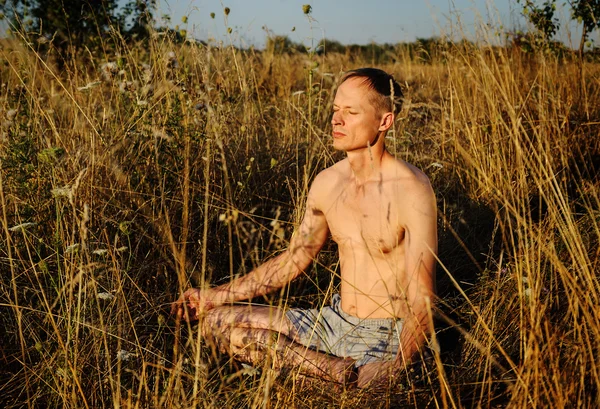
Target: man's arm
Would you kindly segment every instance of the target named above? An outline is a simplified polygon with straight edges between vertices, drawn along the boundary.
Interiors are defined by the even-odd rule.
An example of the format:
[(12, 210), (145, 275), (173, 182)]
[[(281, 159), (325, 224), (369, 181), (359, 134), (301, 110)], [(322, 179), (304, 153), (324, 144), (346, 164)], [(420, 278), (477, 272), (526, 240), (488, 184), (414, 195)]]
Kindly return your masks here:
[(424, 342), (429, 329), (428, 299), (432, 302), (435, 295), (435, 269), (437, 249), (437, 213), (435, 197), (432, 189), (428, 182), (417, 182), (414, 191), (407, 195), (408, 199), (405, 208), (405, 279), (403, 284), (405, 289), (409, 312), (406, 317), (400, 337), (400, 347), (396, 362), (402, 364), (408, 362), (419, 349)]
[(184, 314), (184, 304), (188, 306), (189, 314), (185, 319), (197, 319), (202, 312), (227, 303), (249, 299), (266, 294), (283, 287), (303, 272), (311, 263), (322, 247), (328, 236), (328, 226), (323, 212), (319, 210), (318, 200), (320, 189), (316, 179), (308, 195), (305, 215), (299, 227), (293, 235), (287, 249), (282, 253), (264, 263), (246, 275), (237, 278), (226, 284), (211, 289), (191, 289), (187, 291), (173, 304), (172, 313)]
[(266, 294), (283, 287), (302, 273), (312, 262), (322, 247), (328, 235), (328, 227), (324, 215), (316, 206), (313, 190), (312, 189), (307, 200), (307, 209), (298, 230), (293, 234), (288, 247), (283, 253), (267, 261), (249, 273), (214, 289), (215, 300), (219, 305), (252, 298)]

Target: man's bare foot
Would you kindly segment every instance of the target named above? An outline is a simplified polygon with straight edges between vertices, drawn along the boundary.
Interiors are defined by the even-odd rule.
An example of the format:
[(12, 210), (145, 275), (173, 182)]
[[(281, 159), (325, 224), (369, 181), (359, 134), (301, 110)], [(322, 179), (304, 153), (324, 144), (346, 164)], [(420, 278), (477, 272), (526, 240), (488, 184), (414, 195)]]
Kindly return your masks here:
[(358, 388), (385, 389), (402, 373), (397, 368), (393, 361), (384, 361), (382, 362), (378, 362), (367, 364), (359, 368), (358, 373), (358, 380), (357, 384)]
[(354, 365), (355, 364), (355, 360), (351, 358), (342, 358), (329, 356), (325, 359), (322, 359), (317, 362), (306, 361), (300, 368), (300, 374), (317, 377), (322, 379), (331, 381), (341, 385), (345, 388), (349, 389), (355, 387), (358, 380), (358, 373)]
[(358, 373), (355, 367), (355, 360), (351, 358), (345, 358), (337, 360), (340, 361), (335, 364), (336, 368), (332, 370), (332, 375), (334, 375), (334, 381), (339, 383), (343, 385), (344, 387), (349, 388), (355, 387), (358, 380)]

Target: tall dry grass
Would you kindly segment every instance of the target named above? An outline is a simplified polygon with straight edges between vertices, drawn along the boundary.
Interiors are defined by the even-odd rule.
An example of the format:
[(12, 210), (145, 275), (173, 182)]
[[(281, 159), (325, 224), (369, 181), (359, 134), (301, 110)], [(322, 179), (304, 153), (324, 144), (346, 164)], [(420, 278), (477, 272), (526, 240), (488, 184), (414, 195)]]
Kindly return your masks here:
[[(217, 284), (244, 273), (284, 247), (300, 214), (307, 189), (315, 174), (341, 157), (329, 147), (329, 122), (336, 81), (342, 71), (370, 64), (351, 55), (286, 55), (199, 44), (175, 44), (158, 35), (145, 44), (126, 44), (89, 51), (59, 67), (51, 49), (41, 52), (35, 42), (2, 41), (0, 102), (2, 122), (0, 145), (1, 259), (1, 401), (4, 407), (541, 407), (598, 407), (600, 325), (598, 280), (600, 223), (599, 182), (600, 66), (525, 54), (503, 48), (459, 46), (449, 48), (430, 64), (411, 59), (399, 49), (395, 62), (382, 66), (403, 83), (407, 101), (387, 145), (392, 153), (426, 170), (436, 190), (440, 213), (440, 264), (438, 271), (437, 341), (442, 348), (427, 365), (387, 391), (336, 391), (325, 383), (306, 383), (293, 375), (277, 374), (266, 364), (258, 371), (237, 364), (204, 343), (192, 326), (177, 327), (168, 315), (169, 305), (186, 286)], [(337, 284), (335, 247), (326, 247), (314, 268), (291, 287), (260, 302), (318, 306)]]

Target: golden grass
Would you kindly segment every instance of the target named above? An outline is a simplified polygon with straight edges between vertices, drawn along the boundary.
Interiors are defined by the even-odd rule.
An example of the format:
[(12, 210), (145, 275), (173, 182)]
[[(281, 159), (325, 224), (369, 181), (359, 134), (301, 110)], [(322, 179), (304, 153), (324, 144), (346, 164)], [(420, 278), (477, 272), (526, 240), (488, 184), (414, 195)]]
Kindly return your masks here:
[[(118, 50), (89, 51), (59, 69), (51, 55), (13, 41), (1, 42), (0, 120), (1, 286), (0, 402), (6, 407), (455, 407), (598, 407), (600, 325), (598, 280), (600, 223), (599, 181), (600, 65), (524, 55), (510, 49), (454, 47), (428, 65), (398, 54), (397, 62), (383, 66), (405, 85), (406, 103), (388, 146), (396, 155), (426, 170), (436, 190), (440, 209), (439, 340), (441, 347), (424, 378), (384, 391), (335, 392), (329, 385), (273, 373), (267, 362), (258, 374), (215, 353), (190, 327), (178, 328), (168, 316), (169, 305), (188, 284), (219, 283), (248, 270), (286, 245), (312, 177), (340, 157), (329, 147), (329, 121), (336, 80), (342, 71), (370, 64), (348, 55), (286, 55), (191, 44), (176, 45), (158, 36), (145, 45), (121, 44)], [(318, 304), (335, 284), (335, 249), (327, 247), (313, 270), (297, 284), (264, 302)]]

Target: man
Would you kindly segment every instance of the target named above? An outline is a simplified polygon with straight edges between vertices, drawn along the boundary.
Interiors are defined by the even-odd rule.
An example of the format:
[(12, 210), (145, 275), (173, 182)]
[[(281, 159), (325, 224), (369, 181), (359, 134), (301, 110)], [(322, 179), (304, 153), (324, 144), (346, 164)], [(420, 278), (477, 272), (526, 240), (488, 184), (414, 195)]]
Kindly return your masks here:
[[(392, 156), (385, 148), (385, 137), (400, 107), (401, 89), (391, 76), (378, 69), (364, 68), (345, 73), (335, 96), (332, 119), (334, 148), (346, 152), (346, 158), (317, 175), (308, 193), (305, 215), (287, 250), (247, 274), (219, 287), (187, 290), (173, 306), (173, 311), (188, 320), (203, 319), (200, 329), (206, 337), (215, 337), (221, 349), (244, 361), (258, 363), (270, 356), (275, 366), (296, 368), (299, 373), (322, 377), (346, 384), (357, 382), (359, 387), (367, 386), (375, 379), (384, 379), (400, 372), (424, 343), (429, 327), (429, 302), (434, 297), (437, 238), (435, 197), (427, 177), (415, 167)], [(250, 299), (284, 287), (311, 265), (330, 233), (339, 247), (341, 286), (339, 295), (334, 295), (332, 305), (319, 310), (305, 310), (233, 305), (237, 301)]]

